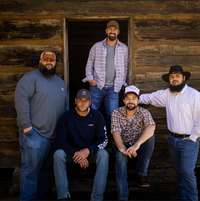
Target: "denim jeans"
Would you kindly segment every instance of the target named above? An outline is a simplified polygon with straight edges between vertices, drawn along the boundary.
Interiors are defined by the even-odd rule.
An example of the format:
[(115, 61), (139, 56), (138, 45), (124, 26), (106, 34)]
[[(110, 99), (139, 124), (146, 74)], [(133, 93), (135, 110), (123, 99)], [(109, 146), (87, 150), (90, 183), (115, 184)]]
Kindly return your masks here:
[(197, 201), (198, 199), (198, 194), (196, 178), (194, 170), (197, 159), (199, 147), (199, 137), (196, 142), (194, 142), (190, 140), (181, 140), (184, 138), (175, 138), (174, 136), (170, 135), (169, 136), (168, 143), (170, 155), (171, 155), (172, 162), (177, 175), (177, 179), (180, 198), (182, 200), (188, 200)]
[[(109, 156), (106, 150), (102, 149), (95, 154), (91, 154), (87, 157), (88, 161), (92, 163), (96, 163), (96, 171), (93, 186), (91, 197), (91, 200), (95, 201), (99, 201), (103, 200), (103, 195), (104, 193), (107, 180), (109, 158)], [(54, 170), (55, 180), (57, 192), (57, 199), (66, 198), (71, 197), (70, 194), (68, 186), (67, 169), (67, 164), (69, 163), (73, 163), (73, 159), (72, 156), (67, 155), (64, 150), (60, 149), (54, 153)]]
[(52, 142), (51, 140), (43, 137), (36, 132), (34, 128), (33, 128), (25, 134), (24, 134), (22, 130), (19, 133), (19, 140), (21, 155), (21, 162), (20, 183), (20, 193), (19, 200), (36, 200), (37, 196), (37, 187), (40, 171), (44, 161), (46, 158), (51, 148)]
[(113, 110), (118, 108), (119, 106), (119, 94), (115, 92), (114, 91), (114, 86), (110, 87), (104, 87), (101, 91), (97, 86), (90, 86), (89, 90), (91, 94), (91, 108), (96, 110), (100, 110), (100, 108), (103, 100), (106, 110), (106, 115), (107, 113), (106, 120), (106, 125), (108, 136), (111, 136), (111, 114)]
[[(120, 152), (116, 146), (114, 147), (115, 161), (115, 169), (117, 186), (118, 200), (127, 200), (129, 195), (128, 185), (127, 178), (127, 170), (128, 156), (125, 155)], [(154, 148), (155, 140), (155, 136), (152, 136), (152, 137), (142, 144), (137, 152), (138, 156), (137, 155), (138, 159), (136, 172), (138, 175), (142, 175), (146, 176), (147, 175), (148, 167)], [(129, 148), (131, 146), (126, 146), (126, 148)]]

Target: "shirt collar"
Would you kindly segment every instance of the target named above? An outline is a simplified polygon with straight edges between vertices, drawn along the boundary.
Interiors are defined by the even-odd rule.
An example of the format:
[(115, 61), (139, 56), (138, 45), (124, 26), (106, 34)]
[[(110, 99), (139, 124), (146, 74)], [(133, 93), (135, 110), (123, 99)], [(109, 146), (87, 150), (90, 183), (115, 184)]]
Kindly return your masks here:
[(184, 87), (180, 92), (182, 95), (186, 90), (188, 87), (186, 83)]

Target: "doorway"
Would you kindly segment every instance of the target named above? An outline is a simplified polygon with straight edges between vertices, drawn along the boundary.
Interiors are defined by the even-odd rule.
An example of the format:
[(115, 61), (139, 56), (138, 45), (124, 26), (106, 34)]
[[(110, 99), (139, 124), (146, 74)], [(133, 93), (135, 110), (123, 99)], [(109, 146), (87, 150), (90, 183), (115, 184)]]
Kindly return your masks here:
[[(104, 21), (68, 21), (68, 41), (69, 63), (69, 108), (76, 107), (74, 102), (76, 94), (79, 89), (84, 88), (89, 89), (89, 83), (83, 83), (82, 80), (85, 76), (85, 68), (90, 50), (93, 45), (97, 42), (101, 41), (107, 37), (106, 32), (105, 34), (106, 25), (109, 20)], [(120, 33), (118, 37), (119, 40), (127, 45), (128, 43), (128, 20), (118, 20), (120, 29)], [(121, 90), (120, 95), (120, 101), (119, 105), (123, 106), (122, 97), (123, 92)], [(101, 112), (104, 113), (105, 108), (101, 108)]]

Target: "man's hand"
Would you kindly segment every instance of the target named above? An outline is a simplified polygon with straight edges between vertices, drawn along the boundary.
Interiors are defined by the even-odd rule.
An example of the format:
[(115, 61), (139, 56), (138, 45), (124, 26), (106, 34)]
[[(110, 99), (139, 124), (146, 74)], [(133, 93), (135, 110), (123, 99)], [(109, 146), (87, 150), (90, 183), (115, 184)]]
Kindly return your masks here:
[(91, 86), (95, 86), (97, 83), (97, 81), (95, 80), (90, 80), (89, 83)]
[(184, 138), (181, 140), (192, 140), (188, 137)]
[(87, 159), (83, 159), (79, 164), (81, 168), (87, 169), (85, 168), (89, 167), (89, 163)]
[(119, 149), (119, 151), (125, 155), (126, 155), (126, 148), (123, 148)]
[(90, 152), (88, 148), (84, 148), (86, 149), (83, 149), (79, 151), (75, 152), (75, 155), (74, 153), (73, 159), (75, 163), (79, 163), (79, 164), (85, 159), (87, 159), (88, 155), (89, 157)]
[(24, 129), (23, 130), (24, 134), (31, 130), (33, 127), (32, 126)]
[(128, 148), (126, 152), (127, 156), (128, 154), (131, 159), (130, 155), (134, 157), (138, 156), (137, 155), (136, 151), (140, 148), (140, 145), (137, 143), (135, 143), (135, 144)]

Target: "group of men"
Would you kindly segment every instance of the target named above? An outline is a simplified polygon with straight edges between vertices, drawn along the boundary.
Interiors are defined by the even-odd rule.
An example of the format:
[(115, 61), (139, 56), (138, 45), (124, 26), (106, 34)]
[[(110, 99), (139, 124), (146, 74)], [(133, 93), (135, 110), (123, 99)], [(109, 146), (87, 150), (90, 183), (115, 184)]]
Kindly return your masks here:
[[(85, 169), (92, 163), (96, 163), (96, 171), (90, 200), (97, 201), (102, 201), (106, 185), (109, 162), (109, 155), (105, 148), (108, 142), (108, 137), (113, 136), (113, 151), (115, 155), (115, 166), (118, 200), (128, 200), (127, 165), (129, 158), (138, 157), (137, 163), (138, 185), (142, 187), (149, 187), (147, 177), (148, 166), (153, 152), (155, 139), (154, 133), (156, 124), (148, 110), (138, 106), (139, 103), (150, 104), (159, 107), (166, 107), (167, 121), (169, 132), (169, 150), (174, 168), (177, 174), (178, 187), (181, 200), (198, 200), (198, 194), (194, 169), (198, 154), (200, 130), (200, 93), (184, 83), (190, 76), (190, 72), (184, 72), (181, 66), (176, 65), (171, 67), (169, 73), (162, 76), (163, 80), (169, 83), (169, 88), (149, 94), (140, 95), (140, 91), (135, 85), (127, 86), (126, 81), (128, 65), (128, 47), (117, 39), (119, 32), (119, 24), (114, 19), (107, 23), (106, 31), (107, 38), (97, 43), (91, 48), (86, 66), (86, 77), (82, 82), (89, 82), (90, 86), (89, 90), (81, 88), (77, 93), (75, 100), (76, 107), (67, 111), (67, 89), (63, 80), (56, 75), (56, 56), (54, 52), (46, 50), (40, 55), (39, 68), (24, 75), (17, 84), (14, 100), (17, 113), (17, 121), (19, 129), (19, 140), (21, 155), (20, 190), (19, 200), (32, 200), (41, 199), (41, 189), (46, 187), (40, 183), (45, 179), (42, 170), (49, 153), (53, 153), (52, 158), (58, 200), (70, 200), (71, 196), (68, 187), (67, 164), (76, 163)], [(122, 86), (126, 86), (123, 99), (124, 106), (119, 108), (119, 92)], [(106, 122), (99, 110), (103, 100), (107, 115)]]

